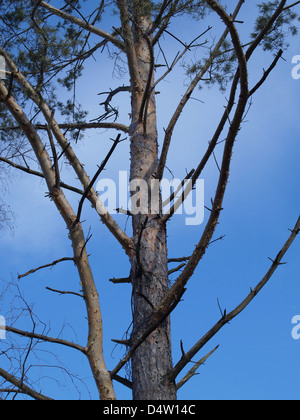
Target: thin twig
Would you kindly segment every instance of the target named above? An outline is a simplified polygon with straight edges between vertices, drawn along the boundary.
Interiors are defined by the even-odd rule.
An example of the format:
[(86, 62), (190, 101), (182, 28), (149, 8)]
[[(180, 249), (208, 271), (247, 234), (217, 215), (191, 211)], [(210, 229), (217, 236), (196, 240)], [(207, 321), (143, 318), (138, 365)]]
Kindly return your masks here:
[(111, 283), (116, 284), (128, 284), (132, 282), (131, 278), (129, 277), (125, 277), (127, 278), (113, 278), (109, 280)]
[(41, 266), (35, 269), (33, 269), (24, 274), (20, 275), (18, 275), (18, 279), (20, 279), (30, 275), (42, 269), (48, 268), (51, 267), (51, 268), (58, 264), (58, 263), (66, 261), (74, 261), (74, 258), (70, 257), (66, 257), (55, 261), (49, 264)]
[[(12, 167), (22, 171), (23, 172), (45, 179), (44, 173), (36, 171), (30, 168), (24, 167), (18, 164), (3, 157), (0, 157), (0, 162), (4, 162)], [(83, 195), (84, 191), (77, 188), (64, 183), (65, 182), (60, 182), (60, 187), (69, 190), (78, 194)]]
[(18, 329), (7, 325), (4, 327), (0, 325), (0, 330), (3, 329), (9, 332), (19, 335), (23, 337), (36, 339), (37, 340), (55, 344), (59, 344), (64, 346), (78, 350), (83, 353), (85, 354), (87, 350), (83, 347), (75, 343), (65, 340), (59, 338), (55, 338), (31, 332)]
[(104, 170), (107, 163), (117, 146), (120, 142), (121, 136), (121, 134), (119, 134), (113, 144), (113, 145), (110, 150), (103, 162), (97, 171), (95, 175), (86, 189), (80, 201), (78, 208), (77, 216), (75, 221), (74, 224), (75, 225), (79, 223), (83, 206), (85, 200), (89, 194), (93, 186), (103, 170)]

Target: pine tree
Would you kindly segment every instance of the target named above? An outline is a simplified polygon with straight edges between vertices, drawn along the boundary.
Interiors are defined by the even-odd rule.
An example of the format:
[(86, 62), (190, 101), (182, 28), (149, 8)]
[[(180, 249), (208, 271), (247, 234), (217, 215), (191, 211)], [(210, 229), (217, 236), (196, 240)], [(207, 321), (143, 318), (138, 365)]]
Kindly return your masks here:
[[(6, 325), (6, 332), (75, 349), (87, 357), (101, 400), (116, 400), (113, 380), (118, 381), (130, 387), (136, 400), (176, 400), (178, 389), (194, 375), (204, 360), (202, 359), (178, 382), (178, 377), (207, 342), (225, 325), (247, 307), (272, 276), (299, 231), (300, 219), (264, 278), (231, 313), (222, 310), (221, 320), (187, 352), (182, 349), (182, 359), (173, 363), (170, 316), (180, 302), (199, 263), (214, 238), (215, 230), (221, 218), (234, 146), (251, 99), (269, 77), (281, 58), (290, 36), (296, 34), (297, 2), (289, 6), (285, 0), (259, 3), (256, 25), (245, 46), (241, 42), (238, 17), (245, 1), (229, 2), (182, 0), (126, 0), (89, 2), (82, 0), (56, 2), (60, 7), (38, 0), (0, 1), (2, 45), (0, 55), (5, 59), (7, 75), (0, 85), (1, 147), (0, 161), (4, 167), (10, 167), (45, 180), (49, 198), (53, 201), (65, 223), (73, 249), (73, 258), (83, 289), (76, 294), (83, 297), (86, 306), (88, 327), (88, 340), (85, 346), (41, 334), (16, 329), (13, 325)], [(211, 87), (215, 84), (229, 95), (227, 105), (207, 149), (197, 167), (188, 174), (188, 185), (184, 184), (187, 192), (195, 187), (208, 161), (212, 158), (225, 133), (216, 191), (209, 210), (210, 215), (200, 240), (189, 257), (169, 260), (167, 239), (168, 223), (183, 200), (173, 194), (170, 212), (164, 215), (162, 195), (157, 196), (156, 212), (152, 212), (151, 191), (164, 177), (173, 133), (182, 113), (198, 87)], [(126, 340), (116, 340), (126, 348), (126, 354), (112, 371), (108, 370), (103, 353), (103, 328), (98, 293), (88, 252), (88, 239), (82, 224), (85, 201), (89, 201), (118, 243), (123, 247), (132, 268), (127, 279), (113, 279), (114, 283), (129, 282), (132, 288), (132, 327)], [(125, 135), (130, 140), (130, 180), (143, 181), (148, 189), (138, 189), (138, 207), (146, 203), (147, 211), (131, 213), (129, 209), (121, 209), (132, 221), (132, 236), (127, 235), (99, 199), (95, 186), (113, 153)], [(129, 78), (128, 83), (106, 92), (103, 114), (93, 121), (87, 121), (88, 112), (76, 100), (76, 90), (88, 60), (96, 58), (101, 72), (100, 52), (125, 69), (123, 78)], [(202, 50), (202, 59), (191, 64), (184, 60), (185, 73), (189, 80), (186, 91), (177, 106), (162, 138), (158, 134), (157, 119), (158, 86), (190, 52)], [(88, 175), (73, 146), (82, 140), (86, 132), (96, 127), (118, 132), (107, 156), (93, 178)], [(8, 372), (0, 367), (0, 376), (17, 391), (36, 399), (49, 399), (36, 390), (24, 372)], [(257, 49), (274, 55), (268, 68), (254, 87), (250, 86), (248, 65)], [(187, 18), (198, 20), (200, 30), (197, 38), (188, 43), (168, 30), (173, 21), (183, 22)], [(114, 105), (116, 98), (122, 91), (130, 95), (130, 126), (119, 123), (119, 110)], [(182, 49), (171, 63), (167, 61), (162, 42), (168, 36), (176, 40)], [(67, 163), (81, 183), (81, 189), (62, 182), (63, 167)], [(207, 35), (214, 30), (204, 22), (214, 14), (221, 18), (219, 39)], [(171, 261), (181, 263), (177, 270), (182, 270), (175, 282), (170, 286), (168, 265)], [(112, 11), (119, 24), (107, 32), (101, 29)], [(121, 378), (118, 373), (131, 362), (131, 378)], [(76, 194), (80, 197), (78, 210), (72, 206), (67, 194)], [(33, 168), (28, 162), (33, 155), (39, 164)], [(63, 101), (61, 91), (68, 92), (69, 98)], [(46, 266), (53, 266), (67, 259), (63, 258)], [(57, 123), (63, 116), (65, 123)], [(46, 267), (42, 266), (25, 275)]]

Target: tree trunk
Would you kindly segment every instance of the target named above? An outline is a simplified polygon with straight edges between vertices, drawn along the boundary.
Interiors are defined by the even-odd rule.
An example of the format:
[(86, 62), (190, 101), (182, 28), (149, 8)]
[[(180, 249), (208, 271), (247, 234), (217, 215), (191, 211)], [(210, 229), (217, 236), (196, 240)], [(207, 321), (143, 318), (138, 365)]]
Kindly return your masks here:
[[(150, 38), (145, 35), (152, 24), (150, 17), (138, 16), (134, 25), (134, 43), (137, 60), (137, 67), (141, 86), (138, 92), (132, 92), (131, 156), (131, 169), (130, 180), (144, 180), (148, 186), (148, 191), (139, 190), (138, 202), (142, 212), (133, 215), (133, 236), (136, 252), (132, 262), (131, 276), (133, 285), (132, 303), (133, 307), (133, 327), (132, 338), (133, 342), (137, 332), (151, 314), (154, 306), (158, 304), (168, 289), (168, 278), (166, 234), (166, 226), (161, 221), (160, 214), (154, 214), (151, 210), (151, 181), (155, 181), (158, 162), (158, 146), (156, 116), (155, 93), (152, 88), (154, 79), (153, 72), (153, 52)], [(166, 378), (172, 367), (170, 328), (170, 321), (168, 318), (160, 327), (151, 334), (148, 338), (137, 350), (132, 358), (133, 400), (176, 400), (176, 388), (174, 383), (169, 383)], [(161, 213), (161, 199), (160, 194), (156, 198), (156, 213)], [(144, 202), (148, 203), (146, 213), (141, 207)], [(132, 204), (136, 205), (137, 196), (133, 193)]]

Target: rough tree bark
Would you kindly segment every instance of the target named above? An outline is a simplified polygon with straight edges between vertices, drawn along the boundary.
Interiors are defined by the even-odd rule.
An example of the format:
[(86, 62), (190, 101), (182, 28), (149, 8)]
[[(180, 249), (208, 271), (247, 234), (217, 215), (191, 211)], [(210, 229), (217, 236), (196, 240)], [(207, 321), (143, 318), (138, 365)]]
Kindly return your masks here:
[[(136, 16), (133, 31), (134, 50), (136, 55), (136, 63), (138, 86), (135, 80), (131, 79), (132, 87), (132, 123), (130, 128), (131, 140), (131, 163), (130, 180), (144, 180), (148, 186), (148, 192), (151, 192), (152, 182), (155, 182), (158, 164), (158, 147), (155, 94), (153, 87), (154, 82), (152, 37), (147, 35), (152, 25), (151, 16)], [(133, 286), (132, 300), (133, 310), (133, 323), (132, 340), (135, 341), (135, 336), (147, 319), (151, 317), (153, 310), (159, 303), (168, 290), (168, 279), (166, 226), (159, 215), (151, 213), (151, 193), (146, 197), (142, 197), (143, 191), (139, 191), (139, 206), (148, 201), (148, 214), (139, 214), (133, 215), (133, 239), (135, 246), (135, 255), (131, 262), (132, 266), (131, 275)], [(133, 398), (140, 400), (171, 400), (176, 399), (176, 390), (175, 383), (167, 381), (168, 374), (172, 368), (171, 342), (170, 331), (170, 321), (168, 317), (158, 329), (154, 331), (136, 351), (132, 358)], [(155, 203), (157, 207), (161, 211), (161, 203)], [(155, 197), (161, 201), (160, 197)]]

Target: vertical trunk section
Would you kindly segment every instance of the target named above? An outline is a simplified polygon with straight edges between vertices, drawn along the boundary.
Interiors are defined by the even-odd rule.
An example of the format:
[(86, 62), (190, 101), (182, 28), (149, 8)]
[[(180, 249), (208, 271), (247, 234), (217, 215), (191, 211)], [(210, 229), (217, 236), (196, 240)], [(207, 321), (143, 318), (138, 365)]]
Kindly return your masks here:
[[(133, 28), (138, 71), (141, 85), (138, 94), (133, 88), (132, 97), (131, 154), (131, 169), (130, 180), (144, 180), (148, 186), (148, 191), (139, 190), (139, 204), (148, 203), (148, 211), (133, 216), (133, 237), (136, 253), (132, 263), (131, 275), (133, 286), (132, 302), (133, 310), (133, 324), (132, 341), (140, 328), (152, 313), (153, 309), (161, 300), (168, 289), (168, 272), (167, 261), (166, 228), (159, 215), (151, 213), (151, 181), (155, 180), (158, 162), (158, 150), (156, 116), (155, 93), (152, 89), (153, 83), (153, 51), (151, 45), (151, 38), (146, 36), (147, 31), (151, 26), (151, 18), (143, 16), (136, 16)], [(137, 350), (132, 359), (133, 400), (176, 400), (176, 388), (174, 383), (170, 383), (165, 379), (172, 368), (172, 363), (170, 329), (170, 322), (168, 318)], [(161, 201), (159, 195), (157, 199)], [(156, 206), (160, 208), (160, 203)]]

